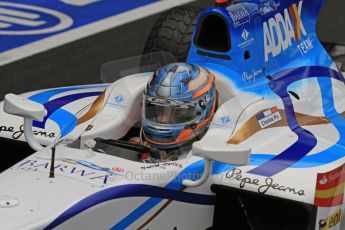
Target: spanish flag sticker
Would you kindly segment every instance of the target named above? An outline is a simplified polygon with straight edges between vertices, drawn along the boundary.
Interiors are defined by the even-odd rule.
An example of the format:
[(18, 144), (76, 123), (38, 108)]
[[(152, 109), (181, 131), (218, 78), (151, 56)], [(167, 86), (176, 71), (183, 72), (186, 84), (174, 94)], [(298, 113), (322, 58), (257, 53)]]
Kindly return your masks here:
[(315, 194), (314, 205), (320, 207), (332, 207), (344, 204), (343, 203), (345, 179), (345, 164), (329, 172), (323, 173), (318, 173), (317, 175), (316, 190)]

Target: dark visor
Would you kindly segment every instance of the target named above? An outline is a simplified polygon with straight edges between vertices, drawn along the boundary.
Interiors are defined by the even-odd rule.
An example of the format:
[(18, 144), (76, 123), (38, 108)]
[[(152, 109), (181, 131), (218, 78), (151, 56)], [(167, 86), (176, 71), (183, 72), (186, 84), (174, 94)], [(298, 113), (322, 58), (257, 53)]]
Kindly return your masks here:
[(160, 124), (179, 124), (188, 122), (194, 119), (195, 117), (195, 106), (191, 104), (170, 105), (166, 105), (154, 104), (146, 100), (145, 99), (144, 111), (144, 115), (146, 119), (152, 122)]

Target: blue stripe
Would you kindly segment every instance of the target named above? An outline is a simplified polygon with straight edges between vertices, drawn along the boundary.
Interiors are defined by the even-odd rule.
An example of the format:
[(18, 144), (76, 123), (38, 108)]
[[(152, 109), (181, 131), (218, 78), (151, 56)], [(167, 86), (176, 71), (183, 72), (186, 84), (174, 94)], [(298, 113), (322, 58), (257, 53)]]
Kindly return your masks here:
[[(207, 195), (184, 192), (177, 191), (165, 188), (158, 187), (149, 185), (135, 184), (130, 185), (123, 185), (106, 189), (96, 193), (82, 200), (73, 206), (61, 215), (44, 229), (52, 229), (68, 219), (87, 209), (103, 202), (115, 199), (129, 197), (158, 197), (157, 198), (173, 200), (194, 204), (205, 205), (214, 205), (215, 201), (215, 197), (212, 195)], [(154, 200), (150, 200), (149, 203), (153, 203)], [(135, 215), (141, 215), (139, 212)], [(149, 204), (147, 207), (151, 206)], [(120, 229), (124, 229), (125, 225), (124, 227)]]
[(73, 130), (77, 124), (77, 118), (71, 113), (65, 110), (61, 109), (60, 109), (56, 111), (48, 118), (53, 121), (59, 126), (60, 132), (60, 137), (64, 137), (65, 136)]
[[(200, 176), (203, 170), (204, 162), (205, 161), (201, 160), (192, 164), (185, 169), (170, 183), (164, 188), (147, 185), (125, 185), (114, 187), (100, 191), (100, 192), (93, 194), (74, 205), (63, 213), (49, 225), (45, 229), (51, 229), (85, 210), (103, 202), (114, 199), (129, 197), (146, 196), (151, 197), (133, 211), (126, 217), (111, 228), (114, 229), (124, 229), (134, 222), (164, 199), (174, 200), (193, 204), (206, 205), (213, 205), (215, 197), (211, 195), (197, 194), (179, 191), (182, 187), (182, 180), (187, 178), (196, 180)], [(218, 174), (234, 168), (235, 167), (223, 163), (213, 162), (212, 169), (212, 174)]]
[(84, 98), (88, 97), (97, 96), (103, 92), (84, 92), (86, 93), (81, 93), (69, 95), (52, 100), (47, 102), (43, 104), (47, 111), (47, 115), (42, 122), (33, 121), (33, 127), (45, 128), (46, 123), (48, 119), (52, 120), (58, 125), (60, 129), (61, 137), (65, 136), (72, 131), (75, 127), (77, 123), (77, 119), (75, 115), (61, 108), (62, 107), (70, 103), (78, 100)]
[(345, 82), (341, 73), (329, 68), (317, 66), (311, 66), (307, 67), (302, 67), (283, 71), (273, 76), (273, 80), (269, 84), (270, 88), (282, 99), (286, 113), (288, 124), (292, 132), (296, 134), (298, 138), (296, 142), (283, 152), (248, 172), (249, 173), (270, 177), (292, 166), (306, 156), (317, 144), (317, 139), (313, 134), (299, 125), (296, 118), (292, 102), (287, 89), (290, 84), (300, 80), (319, 76), (336, 79), (340, 81)]
[[(123, 229), (127, 227), (138, 219), (138, 218), (149, 210), (151, 209), (162, 201), (162, 199), (149, 198), (148, 200), (138, 207), (127, 216), (116, 224), (110, 229)], [(192, 178), (191, 177), (191, 173), (192, 173), (198, 177), (199, 177), (202, 172), (203, 169), (204, 161), (202, 160), (192, 164), (187, 167), (173, 180), (164, 188), (179, 190), (183, 187), (181, 178), (188, 179)], [(137, 215), (140, 213), (141, 215)]]
[[(315, 167), (331, 163), (345, 157), (345, 120), (340, 113), (335, 110), (333, 94), (333, 88), (331, 83), (331, 79), (319, 77), (318, 79), (320, 87), (332, 90), (321, 90), (322, 96), (323, 109), (324, 113), (327, 118), (335, 127), (339, 133), (339, 140), (332, 146), (320, 152), (305, 156), (305, 157), (290, 167), (295, 168), (304, 168)], [(276, 155), (266, 154), (253, 154), (252, 157), (251, 165), (260, 165), (272, 159)]]
[(30, 100), (43, 104), (49, 101), (50, 99), (58, 94), (67, 92), (75, 90), (90, 89), (98, 89), (96, 88), (102, 89), (106, 88), (110, 85), (108, 84), (101, 84), (99, 85), (92, 85), (80, 86), (66, 87), (48, 90), (43, 91), (45, 92), (40, 92), (29, 97)]
[(294, 166), (299, 168), (308, 166), (309, 167), (313, 167), (317, 165), (325, 164), (330, 163), (344, 157), (345, 155), (345, 120), (343, 116), (335, 110), (334, 100), (333, 95), (333, 89), (331, 79), (327, 78), (318, 78), (319, 84), (322, 88), (327, 89), (332, 89), (330, 90), (321, 90), (322, 96), (323, 109), (324, 113), (327, 118), (335, 127), (339, 133), (339, 140), (332, 146), (325, 150), (315, 154), (308, 156), (307, 162), (299, 162)]
[[(171, 182), (165, 187), (167, 188), (176, 190), (180, 190), (183, 187), (182, 182), (183, 179), (191, 179), (195, 180), (199, 178), (203, 172), (204, 160), (199, 161), (194, 163), (189, 166), (185, 169)], [(144, 214), (162, 201), (162, 199), (150, 198), (122, 220), (112, 227), (111, 229), (123, 229), (127, 227), (138, 219)], [(219, 174), (227, 170), (234, 168), (233, 166), (221, 163), (216, 162), (212, 162), (212, 174)]]
[(50, 101), (50, 99), (58, 94), (67, 92), (75, 90), (92, 89), (103, 89), (109, 86), (109, 84), (103, 84), (99, 85), (80, 86), (72, 87), (68, 87), (53, 89), (38, 93), (31, 96), (28, 98), (34, 101), (40, 103), (44, 105), (48, 112), (48, 113), (43, 122), (34, 121), (33, 124), (34, 127), (45, 128), (46, 121), (49, 119), (55, 122), (59, 127), (61, 133), (61, 137), (65, 136), (72, 131), (75, 127), (77, 123), (77, 119), (75, 115), (61, 108), (63, 106), (79, 99), (87, 97), (96, 96), (100, 94), (100, 91), (96, 92), (87, 92), (69, 95), (64, 96)]
[[(47, 111), (47, 115), (42, 122), (34, 121), (33, 124), (35, 127), (44, 128), (47, 120), (51, 115), (62, 107), (68, 104), (83, 98), (96, 96), (100, 95), (103, 91), (99, 92), (87, 92), (74, 94), (63, 96), (47, 102), (43, 104), (45, 108)], [(59, 121), (60, 120), (55, 121), (58, 123)]]
[(151, 198), (147, 200), (140, 206), (140, 207), (131, 212), (130, 215), (129, 215), (121, 221), (117, 223), (117, 224), (110, 228), (110, 230), (121, 230), (125, 229), (131, 224), (141, 217), (143, 215), (150, 210), (155, 206), (161, 202), (163, 200), (160, 198)]

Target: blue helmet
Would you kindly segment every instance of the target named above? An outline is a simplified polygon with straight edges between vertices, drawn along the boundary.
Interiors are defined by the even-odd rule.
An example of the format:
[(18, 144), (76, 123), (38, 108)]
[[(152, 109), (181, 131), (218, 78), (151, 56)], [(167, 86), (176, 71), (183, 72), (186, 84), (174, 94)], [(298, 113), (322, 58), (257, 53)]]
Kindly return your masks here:
[(217, 94), (214, 74), (199, 66), (183, 63), (173, 63), (165, 66), (157, 70), (149, 81), (144, 92), (143, 100), (142, 135), (145, 140), (155, 147), (162, 149), (171, 149), (183, 145), (201, 137), (206, 132), (214, 114), (217, 106)]

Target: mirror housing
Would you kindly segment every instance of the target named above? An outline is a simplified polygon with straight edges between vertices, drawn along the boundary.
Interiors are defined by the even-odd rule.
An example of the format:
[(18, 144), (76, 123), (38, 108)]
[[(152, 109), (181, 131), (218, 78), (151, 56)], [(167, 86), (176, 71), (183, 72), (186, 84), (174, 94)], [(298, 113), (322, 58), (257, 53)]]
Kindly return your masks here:
[(38, 151), (44, 148), (35, 138), (32, 129), (32, 121), (35, 120), (39, 121), (43, 121), (45, 116), (47, 116), (47, 111), (42, 104), (37, 103), (26, 98), (13, 94), (5, 95), (3, 111), (7, 113), (25, 118), (24, 119), (24, 134), (27, 142), (31, 148)]
[(196, 181), (188, 180), (183, 180), (182, 184), (185, 186), (194, 187), (202, 185), (207, 180), (211, 173), (212, 169), (212, 161), (215, 161), (227, 164), (235, 165), (240, 166), (249, 164), (250, 160), (251, 148), (243, 148), (237, 145), (229, 144), (223, 140), (214, 136), (206, 136), (201, 140), (193, 143), (192, 150), (193, 155), (201, 157), (205, 159), (204, 170), (203, 174), (200, 179)]
[(33, 119), (31, 120), (43, 121), (44, 117), (47, 115), (47, 111), (42, 104), (35, 102), (23, 97), (13, 94), (7, 94), (6, 96), (5, 94), (4, 105), (4, 111), (9, 114), (15, 115), (26, 118)]
[(193, 143), (192, 149), (193, 155), (201, 157), (206, 159), (215, 161), (227, 164), (236, 165), (238, 166), (247, 165), (250, 161), (251, 148), (244, 148), (237, 145), (229, 144), (225, 142), (221, 139), (215, 136), (211, 136), (203, 138), (202, 140)]

